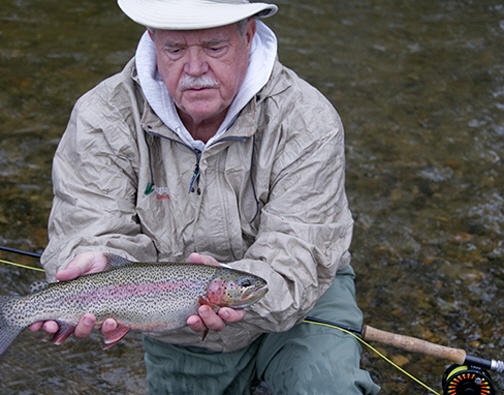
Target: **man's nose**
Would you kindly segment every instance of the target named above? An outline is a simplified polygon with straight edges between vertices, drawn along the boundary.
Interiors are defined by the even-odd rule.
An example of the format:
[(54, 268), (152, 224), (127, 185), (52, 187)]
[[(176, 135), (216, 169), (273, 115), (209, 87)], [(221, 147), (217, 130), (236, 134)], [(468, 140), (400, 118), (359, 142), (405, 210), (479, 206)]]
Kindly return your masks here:
[(184, 71), (189, 75), (194, 76), (198, 76), (203, 74), (208, 71), (209, 67), (207, 61), (206, 56), (202, 48), (198, 47), (193, 47), (188, 50), (186, 62), (184, 66)]

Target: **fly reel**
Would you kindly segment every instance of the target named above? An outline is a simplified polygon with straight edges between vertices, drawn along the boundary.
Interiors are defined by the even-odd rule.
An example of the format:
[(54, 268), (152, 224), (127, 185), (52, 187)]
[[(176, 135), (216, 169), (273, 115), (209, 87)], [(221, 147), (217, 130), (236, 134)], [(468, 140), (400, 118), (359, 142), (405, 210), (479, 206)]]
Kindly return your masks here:
[(490, 376), (484, 369), (470, 365), (462, 365), (452, 364), (445, 372), (442, 379), (443, 391), (444, 395), (495, 395), (496, 393)]

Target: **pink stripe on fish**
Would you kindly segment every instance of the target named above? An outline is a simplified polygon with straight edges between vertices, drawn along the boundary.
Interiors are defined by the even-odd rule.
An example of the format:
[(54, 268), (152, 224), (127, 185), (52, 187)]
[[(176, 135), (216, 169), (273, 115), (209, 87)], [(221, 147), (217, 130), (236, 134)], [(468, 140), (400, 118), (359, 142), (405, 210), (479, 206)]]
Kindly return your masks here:
[(178, 292), (182, 292), (186, 289), (196, 288), (200, 288), (204, 289), (205, 283), (199, 283), (175, 282), (169, 283), (165, 282), (159, 283), (147, 283), (135, 284), (115, 284), (100, 288), (96, 290), (83, 291), (73, 296), (68, 297), (67, 300), (75, 299), (80, 301), (85, 300), (93, 300), (97, 299), (102, 300), (106, 299), (125, 298), (133, 296), (144, 296), (153, 293)]

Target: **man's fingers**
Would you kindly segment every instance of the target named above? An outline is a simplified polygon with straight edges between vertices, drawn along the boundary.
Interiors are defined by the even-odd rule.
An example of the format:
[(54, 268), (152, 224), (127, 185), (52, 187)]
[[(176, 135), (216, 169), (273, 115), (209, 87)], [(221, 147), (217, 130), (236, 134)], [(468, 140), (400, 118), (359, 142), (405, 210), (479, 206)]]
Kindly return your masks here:
[(245, 310), (243, 309), (234, 309), (226, 307), (222, 307), (224, 308), (219, 309), (218, 314), (223, 320), (230, 323), (234, 323), (239, 321), (243, 319), (245, 315)]
[(50, 333), (52, 334), (57, 332), (59, 328), (59, 325), (54, 321), (45, 321), (43, 324), (42, 328), (48, 333)]
[(29, 326), (30, 331), (34, 331), (33, 332), (37, 331), (42, 328), (43, 322), (44, 321), (39, 321), (34, 323)]
[[(78, 324), (75, 328), (73, 333), (74, 337), (79, 338), (87, 338), (95, 327), (96, 319), (94, 315), (90, 313), (86, 313), (81, 319)], [(54, 321), (38, 321), (29, 326), (30, 331), (36, 331), (42, 329), (46, 332), (53, 334), (59, 331), (59, 325)], [(103, 334), (114, 331), (119, 326), (116, 320), (111, 318), (107, 318), (102, 324), (101, 331)]]
[(225, 328), (226, 324), (213, 310), (210, 306), (206, 305), (201, 305), (198, 310), (198, 315), (193, 315), (188, 318), (186, 322), (189, 327), (196, 332), (202, 332), (208, 329), (214, 331), (221, 331)]
[(56, 278), (60, 281), (68, 281), (76, 278), (79, 277), (84, 274), (84, 268), (83, 268), (79, 266), (72, 266), (59, 271), (56, 274)]
[(107, 332), (111, 332), (117, 329), (118, 325), (117, 321), (116, 320), (111, 318), (107, 318), (103, 323), (101, 328), (101, 332), (104, 334)]
[(207, 305), (201, 305), (198, 310), (198, 315), (191, 315), (186, 322), (189, 327), (196, 332), (202, 332), (206, 330), (221, 331), (225, 328), (227, 323), (234, 323), (243, 319), (245, 315), (245, 310), (241, 309), (234, 309), (226, 307), (220, 308), (216, 314), (211, 307)]
[(191, 253), (188, 258), (188, 263), (194, 263), (203, 264), (202, 257), (200, 254), (196, 253)]
[(209, 265), (220, 266), (219, 262), (214, 258), (210, 256), (206, 255), (201, 255), (197, 253), (191, 253), (188, 258), (188, 263), (192, 263), (203, 264)]
[(81, 319), (76, 327), (74, 331), (74, 337), (79, 338), (85, 338), (89, 336), (94, 327), (96, 320), (95, 316), (93, 314), (87, 313)]
[(198, 315), (191, 315), (187, 320), (186, 322), (189, 327), (194, 331), (200, 333), (198, 332), (203, 332), (207, 329), (205, 325), (201, 319)]
[(77, 256), (68, 263), (67, 267), (56, 274), (57, 279), (61, 281), (66, 281), (74, 279), (83, 275), (101, 271), (105, 269), (107, 262), (106, 256), (101, 251), (89, 251), (77, 255)]
[(225, 323), (213, 310), (209, 305), (203, 305), (198, 309), (198, 313), (206, 327), (210, 330), (215, 331), (222, 331), (225, 327)]
[(29, 326), (29, 329), (34, 332), (39, 330), (42, 329), (46, 332), (49, 333), (55, 333), (57, 332), (59, 327), (57, 323), (54, 321), (38, 321)]

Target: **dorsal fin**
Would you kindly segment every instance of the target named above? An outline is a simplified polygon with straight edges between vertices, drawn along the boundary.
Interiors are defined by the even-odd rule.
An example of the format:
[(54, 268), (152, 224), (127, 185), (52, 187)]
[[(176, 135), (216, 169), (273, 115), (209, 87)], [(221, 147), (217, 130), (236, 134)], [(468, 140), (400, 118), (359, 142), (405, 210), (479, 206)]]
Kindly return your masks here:
[(49, 282), (45, 280), (39, 280), (41, 281), (36, 281), (31, 284), (29, 290), (31, 294), (36, 293), (41, 291), (45, 289), (49, 286)]
[(125, 258), (114, 254), (108, 253), (103, 254), (106, 256), (107, 260), (107, 264), (106, 269), (118, 268), (132, 263), (133, 262)]

